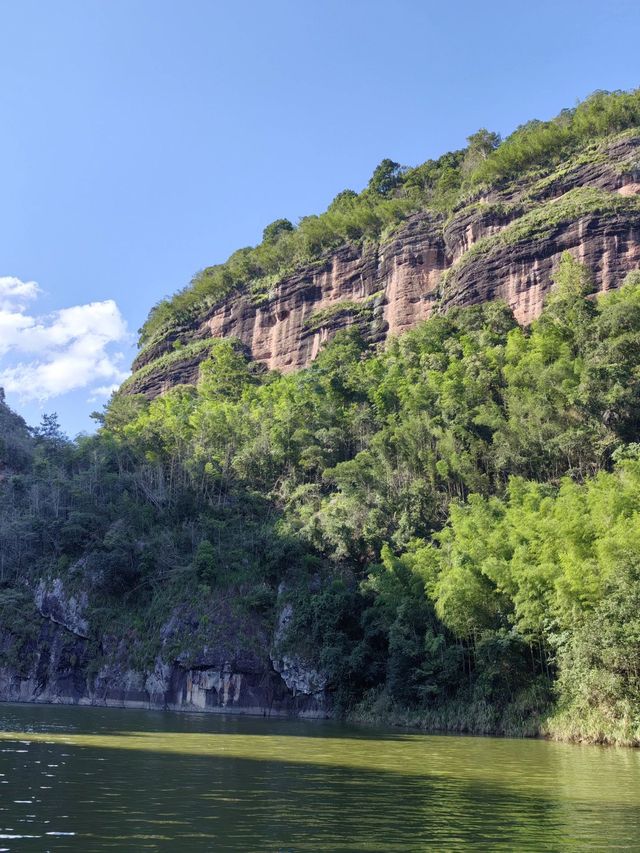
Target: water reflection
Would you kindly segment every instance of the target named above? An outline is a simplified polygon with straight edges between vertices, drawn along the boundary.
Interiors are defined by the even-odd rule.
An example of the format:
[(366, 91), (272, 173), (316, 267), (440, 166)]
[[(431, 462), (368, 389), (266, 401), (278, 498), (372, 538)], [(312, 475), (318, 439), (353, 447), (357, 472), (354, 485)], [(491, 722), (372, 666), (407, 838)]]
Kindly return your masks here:
[(514, 850), (640, 849), (640, 756), (633, 751), (575, 747), (534, 741), (436, 737), (308, 723), (67, 708), (2, 707), (0, 715), (0, 850), (211, 850), (322, 851), (507, 849)]

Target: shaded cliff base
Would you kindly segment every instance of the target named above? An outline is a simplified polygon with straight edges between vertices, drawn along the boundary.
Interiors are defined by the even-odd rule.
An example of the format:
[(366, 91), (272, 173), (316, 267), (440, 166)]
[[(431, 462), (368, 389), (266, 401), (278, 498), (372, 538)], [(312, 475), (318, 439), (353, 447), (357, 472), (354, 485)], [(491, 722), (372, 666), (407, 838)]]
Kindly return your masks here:
[[(329, 716), (332, 704), (320, 675), (294, 656), (275, 652), (276, 638), (262, 632), (263, 627), (257, 618), (245, 618), (241, 627), (221, 618), (222, 631), (209, 630), (208, 640), (203, 642), (189, 607), (177, 607), (162, 626), (158, 637), (142, 637), (132, 632), (107, 633), (89, 623), (87, 594), (70, 594), (58, 578), (49, 584), (41, 583), (35, 593), (35, 612), (27, 594), (16, 604), (15, 619), (0, 626), (0, 701), (270, 716), (321, 718)], [(152, 658), (148, 649), (159, 648)]]
[[(229, 678), (214, 671), (186, 671), (178, 667), (174, 673), (177, 692), (161, 699), (129, 684), (114, 685), (108, 692), (99, 694), (90, 688), (80, 694), (76, 691), (56, 693), (54, 684), (45, 689), (31, 678), (22, 678), (10, 668), (0, 666), (0, 703), (54, 705), (164, 711), (198, 714), (206, 713), (288, 719), (342, 719), (353, 724), (407, 729), (426, 734), (459, 734), (514, 738), (541, 738), (578, 744), (640, 748), (640, 731), (628, 723), (614, 725), (597, 709), (577, 718), (570, 710), (558, 711), (550, 700), (547, 686), (542, 685), (523, 692), (507, 705), (500, 708), (469, 696), (425, 709), (415, 710), (398, 707), (383, 696), (369, 697), (345, 716), (329, 710), (324, 701), (309, 702), (309, 697), (287, 695), (286, 685), (277, 702), (266, 702), (259, 696), (255, 705), (241, 703), (235, 693), (236, 686), (242, 683), (243, 677), (236, 673)], [(234, 694), (230, 703), (224, 695)], [(189, 686), (198, 683), (195, 690)]]

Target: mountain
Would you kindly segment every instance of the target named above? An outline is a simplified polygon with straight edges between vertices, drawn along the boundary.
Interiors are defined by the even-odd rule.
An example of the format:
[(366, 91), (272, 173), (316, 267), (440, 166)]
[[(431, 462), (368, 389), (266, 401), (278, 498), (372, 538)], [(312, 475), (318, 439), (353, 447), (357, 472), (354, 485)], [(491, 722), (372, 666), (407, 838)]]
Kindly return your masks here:
[[(275, 242), (235, 254), (226, 265), (205, 270), (188, 290), (153, 311), (125, 391), (153, 397), (175, 384), (195, 382), (212, 338), (237, 338), (251, 358), (269, 369), (284, 371), (306, 367), (336, 332), (356, 323), (370, 343), (381, 343), (411, 328), (433, 314), (498, 298), (506, 301), (519, 323), (527, 324), (539, 316), (559, 259), (565, 250), (590, 267), (597, 292), (617, 287), (640, 261), (640, 136), (634, 128), (603, 136), (567, 134), (562, 140), (546, 140), (547, 124), (534, 123), (519, 130), (477, 165), (478, 178), (464, 169), (470, 153), (457, 152), (400, 174), (382, 197), (369, 188), (360, 195), (337, 200), (355, 220), (361, 206), (375, 219), (373, 227), (330, 224), (340, 213), (331, 209), (321, 217), (307, 217), (295, 231), (282, 231)], [(484, 176), (492, 160), (503, 156), (503, 147), (523, 145), (531, 158), (515, 176), (501, 174), (489, 184)], [(423, 175), (429, 169), (442, 172), (457, 188), (442, 200)], [(307, 246), (305, 230), (322, 222), (324, 217), (330, 220), (324, 240), (317, 238), (313, 248), (285, 247), (292, 237)], [(259, 260), (266, 247), (284, 254), (274, 266), (273, 259)], [(179, 300), (194, 294), (186, 311)], [(169, 316), (158, 325), (155, 312)], [(541, 144), (552, 148), (551, 153), (540, 151)], [(339, 229), (353, 236), (345, 239)]]
[(143, 328), (134, 373), (100, 414), (98, 434), (68, 441), (52, 415), (31, 429), (0, 400), (0, 699), (265, 714), (334, 716), (402, 723), (434, 730), (529, 735), (640, 745), (640, 217), (639, 172), (640, 92), (599, 93), (548, 122), (530, 122), (503, 141), (484, 129), (470, 137), (468, 147), (411, 169), (383, 160), (362, 194), (344, 190), (320, 216), (268, 224), (262, 242), (197, 275), (186, 289), (154, 306)]

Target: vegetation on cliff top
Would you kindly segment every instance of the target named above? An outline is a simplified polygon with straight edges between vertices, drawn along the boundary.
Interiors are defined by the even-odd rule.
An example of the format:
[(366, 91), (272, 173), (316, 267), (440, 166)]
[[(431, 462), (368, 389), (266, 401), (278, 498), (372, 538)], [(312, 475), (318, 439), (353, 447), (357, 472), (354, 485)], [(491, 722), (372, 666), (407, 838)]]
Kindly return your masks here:
[(469, 137), (467, 148), (449, 153), (414, 168), (405, 168), (387, 158), (377, 167), (367, 187), (360, 194), (348, 189), (339, 193), (323, 214), (303, 217), (295, 227), (287, 220), (280, 219), (266, 227), (260, 245), (237, 250), (225, 263), (207, 268), (195, 275), (189, 285), (171, 298), (162, 300), (152, 310), (140, 333), (140, 347), (150, 347), (177, 326), (189, 322), (239, 288), (246, 288), (256, 300), (262, 299), (285, 276), (301, 266), (316, 262), (327, 252), (346, 243), (382, 239), (386, 232), (415, 211), (432, 211), (434, 215), (447, 214), (476, 197), (480, 191), (529, 176), (539, 178), (553, 170), (562, 162), (611, 135), (640, 125), (640, 89), (629, 92), (597, 92), (573, 109), (564, 110), (551, 121), (531, 121), (518, 128), (503, 141), (494, 133), (482, 129)]
[(153, 665), (163, 623), (186, 607), (190, 618), (162, 653), (187, 655), (219, 625), (220, 601), (230, 603), (236, 626), (249, 617), (272, 629), (285, 600), (294, 606), (285, 646), (325, 673), (338, 708), (361, 717), (392, 716), (433, 727), (514, 733), (544, 730), (570, 737), (640, 744), (638, 621), (640, 497), (640, 280), (633, 274), (625, 286), (592, 301), (588, 271), (566, 255), (543, 314), (527, 331), (518, 327), (507, 307), (496, 302), (434, 317), (376, 354), (367, 350), (355, 329), (338, 335), (309, 368), (291, 375), (257, 374), (232, 341), (214, 341), (196, 387), (178, 387), (152, 402), (136, 396), (116, 396), (101, 417), (100, 433), (69, 443), (50, 418), (35, 434), (0, 405), (2, 475), (0, 482), (0, 603), (11, 611), (14, 643), (1, 654), (25, 662), (34, 612), (20, 593), (43, 577), (60, 576), (71, 587), (89, 591), (93, 636), (115, 625), (131, 647), (132, 661)]

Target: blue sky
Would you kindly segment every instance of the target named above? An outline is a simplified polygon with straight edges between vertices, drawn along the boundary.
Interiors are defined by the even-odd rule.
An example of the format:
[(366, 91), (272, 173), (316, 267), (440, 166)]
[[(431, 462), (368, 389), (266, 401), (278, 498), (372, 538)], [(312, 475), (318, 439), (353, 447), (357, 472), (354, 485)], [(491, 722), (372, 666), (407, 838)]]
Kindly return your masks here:
[(281, 215), (292, 219), (321, 210), (344, 187), (363, 188), (377, 163), (386, 156), (410, 165), (464, 145), (466, 137), (483, 125), (504, 135), (529, 118), (548, 118), (597, 89), (633, 88), (640, 85), (640, 3), (623, 0), (531, 3), (423, 2), (416, 0), (256, 0), (208, 0), (76, 0), (0, 2), (0, 170), (0, 382), (6, 386), (8, 402), (35, 424), (43, 412), (56, 411), (69, 434), (93, 427), (88, 414), (103, 404), (109, 388), (123, 378), (135, 353), (135, 334), (151, 305), (185, 285), (196, 270), (224, 259), (236, 248), (258, 242), (264, 225)]

